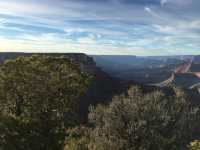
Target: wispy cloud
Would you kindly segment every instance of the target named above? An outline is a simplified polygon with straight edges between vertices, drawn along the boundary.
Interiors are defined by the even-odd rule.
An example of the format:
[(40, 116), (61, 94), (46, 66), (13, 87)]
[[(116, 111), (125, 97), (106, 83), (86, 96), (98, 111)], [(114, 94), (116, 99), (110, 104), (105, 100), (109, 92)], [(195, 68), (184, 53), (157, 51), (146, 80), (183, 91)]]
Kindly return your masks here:
[(145, 8), (144, 6), (144, 10), (154, 17), (161, 20), (165, 21), (165, 18), (161, 17), (158, 13), (154, 12), (151, 8), (146, 6)]
[(199, 10), (200, 4), (200, 0), (136, 0), (132, 1), (128, 0), (49, 0), (10, 0), (0, 1), (0, 35), (1, 51), (50, 51), (67, 52), (71, 51), (76, 52), (84, 52), (92, 54), (118, 54), (157, 55), (163, 55), (183, 53), (200, 54), (199, 47), (200, 49), (200, 14)]
[(160, 2), (162, 6), (166, 4), (168, 1), (169, 0), (161, 0)]

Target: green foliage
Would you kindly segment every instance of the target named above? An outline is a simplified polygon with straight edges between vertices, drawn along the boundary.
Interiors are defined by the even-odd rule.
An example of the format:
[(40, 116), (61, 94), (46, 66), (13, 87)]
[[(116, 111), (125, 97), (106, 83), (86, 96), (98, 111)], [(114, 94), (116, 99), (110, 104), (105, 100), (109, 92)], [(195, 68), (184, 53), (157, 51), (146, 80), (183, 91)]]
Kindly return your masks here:
[(79, 100), (80, 96), (86, 91), (89, 83), (89, 76), (81, 72), (78, 68), (78, 66), (73, 64), (72, 62), (65, 58), (60, 58), (41, 56), (34, 56), (30, 57), (20, 57), (15, 60), (9, 60), (0, 66), (0, 115), (1, 119), (0, 130), (1, 130), (0, 135), (1, 141), (5, 141), (0, 145), (0, 149), (5, 149), (1, 147), (14, 146), (9, 150), (16, 149), (46, 149), (51, 150), (55, 149), (57, 150), (62, 147), (64, 136), (65, 127), (66, 128), (76, 125), (78, 120), (78, 115), (77, 115)]
[(89, 146), (88, 148), (90, 141), (90, 131), (91, 129), (81, 126), (83, 127), (76, 127), (68, 130), (67, 133), (65, 145), (64, 150), (89, 150)]
[(173, 150), (184, 149), (187, 144), (191, 139), (191, 135), (194, 128), (194, 123), (197, 116), (197, 110), (190, 107), (183, 92), (180, 89), (174, 88), (175, 95), (168, 97), (160, 91), (153, 92), (149, 94), (143, 95), (140, 89), (136, 87), (132, 87), (127, 93), (127, 95), (122, 95), (114, 97), (112, 103), (108, 106), (98, 106), (96, 109), (92, 108), (89, 116), (90, 122), (94, 125), (94, 129), (91, 133), (91, 139), (95, 139), (90, 142), (90, 150), (109, 150), (113, 149), (118, 150)]
[[(33, 56), (31, 57), (20, 57), (14, 60), (9, 60), (0, 66), (0, 150), (59, 150), (63, 149), (68, 150), (174, 150), (185, 149), (192, 136), (194, 129), (199, 124), (195, 121), (199, 119), (199, 113), (198, 109), (192, 107), (181, 89), (177, 88), (173, 88), (175, 94), (167, 97), (163, 92), (157, 91), (144, 95), (139, 87), (131, 87), (126, 94), (115, 96), (110, 104), (107, 106), (100, 105), (95, 108), (91, 107), (89, 118), (90, 124), (93, 128), (79, 127), (79, 119), (78, 114), (80, 97), (85, 93), (90, 83), (90, 77), (79, 69), (79, 67), (66, 58), (59, 58), (43, 56)], [(190, 150), (195, 150), (199, 149), (199, 142), (195, 141), (189, 146)]]
[(64, 135), (62, 132), (56, 132), (53, 128), (47, 132), (45, 130), (46, 128), (50, 128), (50, 125), (45, 125), (38, 121), (23, 118), (16, 118), (9, 116), (1, 116), (0, 119), (0, 149), (5, 150), (25, 150), (29, 149), (38, 150), (45, 149), (52, 150), (61, 149)]
[(189, 150), (200, 150), (200, 141), (194, 140), (196, 141), (191, 142), (189, 146)]

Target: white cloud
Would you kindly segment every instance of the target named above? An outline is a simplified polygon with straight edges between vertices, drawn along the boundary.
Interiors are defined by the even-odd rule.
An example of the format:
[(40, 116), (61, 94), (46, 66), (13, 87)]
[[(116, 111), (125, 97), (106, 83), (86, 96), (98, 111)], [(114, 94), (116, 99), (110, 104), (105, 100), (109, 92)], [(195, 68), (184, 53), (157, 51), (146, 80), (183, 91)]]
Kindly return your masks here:
[[(186, 50), (186, 45), (189, 45), (195, 49), (198, 48), (199, 39), (200, 21), (199, 14), (185, 4), (195, 5), (191, 2), (198, 2), (198, 0), (161, 0), (160, 3), (163, 7), (159, 5), (137, 4), (124, 4), (122, 0), (112, 0), (105, 2), (87, 1), (50, 0), (45, 0), (41, 1), (37, 0), (0, 0), (0, 14), (6, 14), (10, 17), (0, 19), (0, 29), (2, 33), (0, 41), (1, 45), (0, 50), (29, 50), (33, 51), (37, 50), (58, 51), (70, 50), (91, 53), (123, 53), (123, 52), (140, 54), (147, 53), (149, 54), (148, 50), (151, 51), (156, 52), (160, 49), (165, 49), (165, 51), (170, 48), (180, 49), (182, 48)], [(12, 31), (13, 30), (18, 31), (16, 36), (14, 34), (12, 39), (7, 38), (6, 33), (4, 29)], [(25, 26), (31, 26), (31, 28), (36, 28), (34, 35), (29, 35), (29, 32)], [(48, 28), (57, 30), (61, 31), (48, 31)], [(136, 30), (134, 29), (136, 25), (140, 26)], [(160, 34), (166, 35), (161, 38)], [(34, 30), (29, 27), (29, 30), (33, 31)], [(182, 38), (187, 36), (187, 40)], [(53, 34), (47, 32), (55, 32)], [(19, 24), (16, 26), (12, 24)], [(157, 38), (151, 38), (155, 36)]]
[(0, 25), (5, 24), (7, 21), (5, 18), (0, 18)]
[[(80, 52), (90, 54), (96, 54), (103, 55), (101, 54), (116, 55), (124, 55), (122, 54), (139, 55), (143, 56), (146, 55), (153, 55), (186, 54), (200, 54), (200, 51), (196, 51), (199, 45), (195, 45), (195, 42), (189, 43), (191, 41), (184, 41), (184, 48), (178, 47), (177, 48), (177, 44), (183, 43), (182, 38), (173, 37), (153, 38), (149, 38), (142, 40), (133, 41), (124, 45), (120, 46), (111, 44), (100, 44), (94, 41), (89, 41), (94, 39), (92, 36), (84, 41), (82, 38), (82, 42), (77, 42), (67, 39), (61, 38), (60, 35), (52, 34), (46, 34), (38, 36), (28, 35), (22, 35), (21, 38), (13, 39), (6, 38), (0, 36), (0, 42), (1, 44), (0, 51), (11, 51), (34, 52)], [(149, 45), (153, 45), (157, 45), (153, 47), (146, 47), (143, 45)], [(191, 47), (196, 48), (191, 51), (187, 49)], [(163, 47), (157, 43), (162, 43)]]
[(156, 29), (158, 32), (171, 34), (175, 34), (177, 32), (176, 28), (168, 25), (159, 25), (155, 24), (157, 25), (153, 25)]
[(150, 13), (152, 13), (152, 10), (148, 7), (143, 8), (146, 9), (144, 10)]
[(153, 25), (154, 28), (156, 28), (156, 30), (162, 33), (170, 34), (175, 35), (182, 36), (186, 36), (186, 33), (188, 37), (189, 36), (194, 35), (200, 37), (199, 33), (195, 30), (199, 30), (200, 32), (200, 20), (194, 20), (189, 22), (181, 21), (175, 23), (177, 24), (167, 24), (169, 25), (157, 24)]
[(162, 6), (166, 4), (168, 1), (169, 0), (161, 0), (160, 2)]
[(121, 55), (125, 53), (130, 54), (137, 53), (134, 48), (126, 47), (116, 47), (111, 45), (107, 45), (91, 44), (86, 42), (82, 43), (77, 43), (73, 41), (63, 40), (64, 39), (55, 38), (54, 39), (55, 35), (44, 35), (37, 37), (39, 36), (33, 37), (35, 36), (24, 35), (25, 39), (30, 39), (25, 41), (22, 39), (9, 39), (2, 37), (0, 37), (0, 43), (2, 43), (0, 49), (0, 51), (11, 51), (30, 52), (80, 52), (90, 54), (117, 54)]
[(186, 28), (193, 29), (199, 29), (200, 31), (200, 20), (196, 20), (189, 22), (185, 22), (183, 25), (182, 23), (183, 27), (184, 28), (188, 29)]
[(149, 13), (149, 14), (155, 18), (159, 19), (160, 20), (165, 21), (166, 19), (162, 17), (156, 12), (151, 9), (151, 8), (146, 6), (145, 8), (144, 6), (144, 10)]
[(181, 5), (179, 6), (187, 5), (193, 3), (191, 2), (195, 0), (161, 0), (160, 2), (161, 6), (164, 6), (166, 4)]
[(78, 38), (78, 41), (77, 42), (81, 44), (96, 44), (97, 43), (97, 39), (96, 38), (93, 34), (90, 34), (86, 37), (82, 37)]

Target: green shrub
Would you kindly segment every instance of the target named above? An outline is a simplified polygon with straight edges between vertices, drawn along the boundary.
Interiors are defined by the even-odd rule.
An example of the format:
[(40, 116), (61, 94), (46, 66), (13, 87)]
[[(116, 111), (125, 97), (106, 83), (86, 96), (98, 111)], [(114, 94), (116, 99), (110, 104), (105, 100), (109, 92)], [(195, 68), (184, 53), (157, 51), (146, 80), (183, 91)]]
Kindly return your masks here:
[(189, 146), (189, 150), (200, 150), (200, 141), (196, 140), (192, 142), (191, 142)]
[(91, 150), (112, 150), (110, 149), (119, 150), (181, 150), (185, 148), (188, 143), (191, 139), (193, 129), (196, 122), (197, 113), (198, 109), (194, 109), (191, 107), (184, 94), (180, 89), (174, 88), (175, 94), (171, 96), (167, 96), (160, 91), (156, 91), (149, 94), (143, 94), (140, 89), (136, 87), (132, 87), (128, 92), (128, 94), (124, 94), (119, 96), (114, 97), (113, 100), (109, 106), (98, 106), (96, 109), (92, 108), (89, 116), (90, 122), (94, 125), (94, 129), (91, 133), (91, 139), (95, 139), (90, 142), (90, 146)]
[(90, 141), (90, 129), (86, 127), (82, 127), (84, 126), (80, 127), (76, 127), (68, 130), (67, 133), (65, 144), (65, 146), (64, 150), (89, 150), (89, 146), (88, 148)]
[(30, 57), (20, 57), (14, 60), (7, 61), (0, 66), (0, 113), (1, 119), (0, 126), (1, 130), (0, 135), (1, 141), (0, 149), (4, 150), (6, 146), (9, 150), (38, 149), (58, 150), (63, 148), (65, 129), (77, 125), (79, 120), (77, 112), (79, 107), (79, 98), (87, 89), (89, 82), (89, 76), (81, 72), (78, 66), (73, 64), (71, 61), (65, 58), (60, 58), (41, 56), (34, 56)]

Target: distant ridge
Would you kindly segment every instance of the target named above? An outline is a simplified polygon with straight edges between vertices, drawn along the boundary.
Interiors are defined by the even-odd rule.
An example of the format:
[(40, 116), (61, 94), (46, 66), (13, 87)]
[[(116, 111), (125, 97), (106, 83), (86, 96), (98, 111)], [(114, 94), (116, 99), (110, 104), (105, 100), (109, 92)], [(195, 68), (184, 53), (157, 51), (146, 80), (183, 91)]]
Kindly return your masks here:
[[(182, 80), (187, 78), (190, 81), (185, 80), (185, 83), (190, 82), (192, 83), (189, 84), (184, 84), (187, 85), (193, 84), (192, 85), (187, 87), (187, 88), (191, 88), (190, 89), (195, 87), (200, 84), (200, 72), (194, 72), (191, 70), (193, 64), (191, 60), (190, 62), (183, 64), (175, 68), (170, 77), (166, 80), (162, 82), (154, 84), (152, 84), (159, 87), (163, 87), (168, 86), (174, 84), (179, 84), (175, 82), (177, 82), (177, 78), (182, 78)], [(181, 81), (180, 79), (179, 83)], [(199, 70), (200, 71), (200, 67)]]

